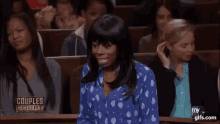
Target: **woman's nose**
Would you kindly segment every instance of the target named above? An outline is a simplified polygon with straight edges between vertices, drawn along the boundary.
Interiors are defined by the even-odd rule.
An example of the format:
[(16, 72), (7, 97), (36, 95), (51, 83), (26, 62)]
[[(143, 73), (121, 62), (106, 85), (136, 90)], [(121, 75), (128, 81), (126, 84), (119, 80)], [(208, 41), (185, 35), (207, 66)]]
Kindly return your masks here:
[(13, 32), (13, 39), (16, 40), (19, 36), (19, 34), (15, 32), (14, 34)]
[(103, 54), (104, 50), (104, 46), (103, 45), (99, 45), (97, 49), (97, 53), (99, 54)]

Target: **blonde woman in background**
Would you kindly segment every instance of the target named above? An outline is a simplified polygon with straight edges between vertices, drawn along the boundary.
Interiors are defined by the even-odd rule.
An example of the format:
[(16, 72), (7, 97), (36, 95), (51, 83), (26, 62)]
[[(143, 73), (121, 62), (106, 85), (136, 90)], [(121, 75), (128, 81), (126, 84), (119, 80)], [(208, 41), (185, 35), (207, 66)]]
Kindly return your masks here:
[(181, 19), (173, 19), (167, 23), (164, 29), (165, 36), (164, 37), (165, 41), (157, 46), (157, 55), (154, 59), (149, 65), (147, 61), (143, 63), (147, 65), (153, 70), (155, 75), (156, 79), (158, 95), (158, 99), (159, 113), (160, 116), (166, 116), (186, 118), (191, 118), (191, 107), (196, 106), (204, 106), (206, 112), (209, 112), (209, 115), (214, 115), (215, 117), (218, 113), (218, 108), (219, 104), (217, 86), (214, 85), (214, 83), (211, 70), (209, 68), (199, 57), (199, 56), (194, 53), (195, 49), (194, 40), (195, 42), (194, 33), (194, 26), (190, 24), (185, 20)]

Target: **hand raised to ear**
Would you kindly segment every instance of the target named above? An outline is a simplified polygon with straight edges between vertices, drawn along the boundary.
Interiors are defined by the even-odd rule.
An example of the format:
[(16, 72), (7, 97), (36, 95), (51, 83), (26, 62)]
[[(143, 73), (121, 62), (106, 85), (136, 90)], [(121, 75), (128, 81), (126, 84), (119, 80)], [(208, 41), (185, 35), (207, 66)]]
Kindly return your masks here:
[(170, 58), (169, 58), (165, 55), (164, 50), (166, 46), (167, 42), (165, 40), (164, 42), (158, 45), (157, 48), (157, 53), (161, 61), (162, 62), (164, 67), (168, 69), (170, 69), (170, 65), (171, 61)]

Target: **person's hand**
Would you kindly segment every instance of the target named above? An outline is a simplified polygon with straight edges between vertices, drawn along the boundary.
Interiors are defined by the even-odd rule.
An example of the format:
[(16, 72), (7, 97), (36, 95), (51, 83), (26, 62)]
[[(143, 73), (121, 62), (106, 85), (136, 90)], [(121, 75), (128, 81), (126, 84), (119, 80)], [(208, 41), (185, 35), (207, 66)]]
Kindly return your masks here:
[(43, 17), (44, 23), (49, 24), (51, 23), (53, 19), (56, 14), (56, 10), (57, 9), (53, 8), (53, 6), (49, 6), (45, 7), (45, 8), (41, 10)]
[(158, 45), (157, 48), (157, 53), (160, 59), (163, 64), (164, 67), (168, 69), (170, 69), (170, 65), (171, 61), (170, 58), (169, 58), (165, 55), (164, 50), (166, 46), (166, 41), (164, 41), (164, 42)]
[(39, 29), (43, 29), (42, 25), (43, 23), (43, 15), (41, 11), (40, 11), (36, 13), (35, 16), (36, 21), (37, 25), (38, 30)]

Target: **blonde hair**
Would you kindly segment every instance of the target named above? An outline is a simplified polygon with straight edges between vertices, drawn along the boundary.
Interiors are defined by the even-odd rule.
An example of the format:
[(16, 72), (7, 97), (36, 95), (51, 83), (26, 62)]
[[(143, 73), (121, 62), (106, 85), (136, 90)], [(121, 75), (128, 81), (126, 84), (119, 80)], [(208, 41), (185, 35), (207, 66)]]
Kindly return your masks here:
[(172, 45), (177, 42), (178, 42), (186, 33), (187, 35), (186, 30), (187, 32), (190, 31), (194, 32), (194, 26), (188, 23), (186, 20), (182, 19), (174, 19), (170, 21), (165, 25), (164, 30), (164, 40), (171, 44)]

